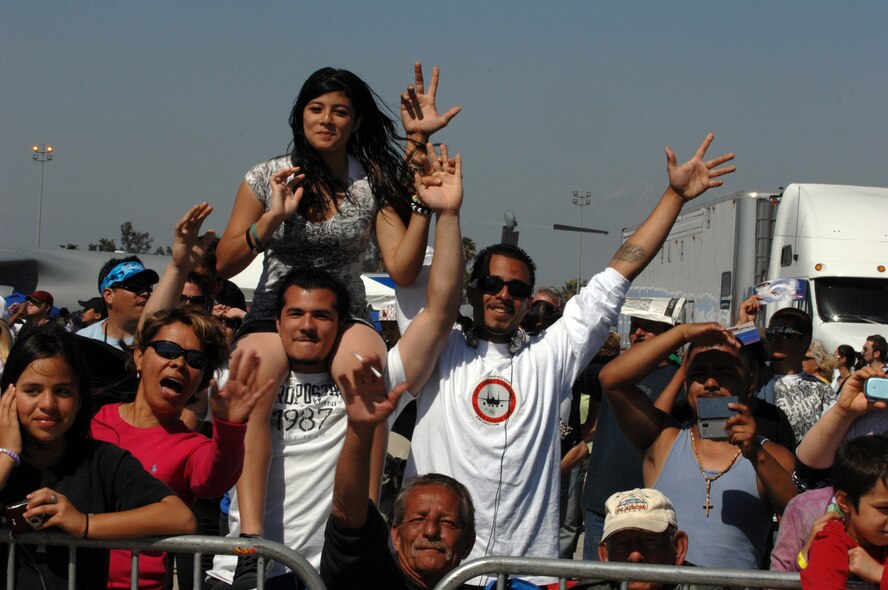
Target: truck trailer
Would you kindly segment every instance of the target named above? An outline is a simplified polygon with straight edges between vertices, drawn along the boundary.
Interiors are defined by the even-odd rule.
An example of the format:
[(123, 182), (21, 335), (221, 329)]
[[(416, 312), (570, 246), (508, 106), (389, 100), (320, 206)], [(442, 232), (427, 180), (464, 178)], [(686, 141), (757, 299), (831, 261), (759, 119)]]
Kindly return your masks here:
[[(805, 299), (790, 304), (805, 310), (812, 318), (815, 336), (830, 350), (843, 343), (859, 349), (870, 334), (888, 334), (888, 188), (812, 184), (791, 184), (781, 192), (740, 191), (688, 210), (679, 217), (658, 255), (634, 282), (629, 297), (683, 297), (686, 301), (679, 321), (686, 322), (716, 321), (727, 327), (735, 323), (740, 303), (750, 296), (757, 284), (774, 279), (796, 279), (804, 283)], [(759, 321), (764, 326), (772, 313), (789, 303), (769, 303)], [(623, 243), (638, 226), (622, 230)]]

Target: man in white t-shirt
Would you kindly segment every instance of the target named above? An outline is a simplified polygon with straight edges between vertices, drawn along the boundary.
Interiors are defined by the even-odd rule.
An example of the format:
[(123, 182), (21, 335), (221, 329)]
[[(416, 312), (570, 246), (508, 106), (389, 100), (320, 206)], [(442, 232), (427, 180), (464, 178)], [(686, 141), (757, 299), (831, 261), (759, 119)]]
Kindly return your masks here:
[[(338, 388), (328, 372), (328, 359), (348, 315), (349, 297), (342, 283), (327, 272), (313, 270), (292, 272), (283, 279), (278, 297), (278, 320), (279, 332), (290, 362), (290, 374), (277, 393), (271, 414), (272, 456), (268, 477), (264, 518), (264, 538), (280, 542), (297, 551), (318, 568), (323, 542), (323, 527), (329, 515), (334, 466), (338, 458), (345, 430), (344, 405)], [(253, 588), (256, 583), (255, 559), (242, 559), (229, 555), (216, 555), (210, 576), (239, 588)], [(293, 575), (276, 562), (267, 573), (271, 587), (296, 587)], [(229, 536), (236, 537), (241, 534), (238, 498), (235, 488), (230, 491)]]
[[(290, 377), (281, 386), (271, 412), (272, 455), (264, 507), (263, 538), (285, 543), (319, 568), (325, 528), (332, 507), (334, 476), (346, 429), (345, 407), (339, 389), (328, 373), (328, 364), (341, 330), (346, 327), (349, 305), (348, 293), (342, 283), (326, 272), (317, 270), (294, 270), (282, 279), (277, 296), (277, 328), (290, 363)], [(425, 383), (444, 343), (446, 335), (456, 318), (461, 297), (463, 272), (462, 243), (458, 217), (462, 199), (461, 165), (458, 155), (455, 171), (435, 173), (443, 182), (420, 193), (426, 203), (436, 209), (435, 252), (429, 271), (426, 305), (406, 330), (399, 343), (407, 353), (402, 364), (405, 374), (404, 381), (417, 390)], [(255, 561), (217, 554), (209, 576), (238, 588), (255, 588)], [(295, 588), (295, 578), (279, 565), (268, 572), (266, 588)], [(236, 490), (231, 490), (230, 536), (240, 536), (240, 522)], [(374, 441), (374, 446), (381, 455), (385, 448)], [(350, 351), (362, 357), (362, 351)]]
[[(484, 249), (476, 256), (467, 293), (473, 309), (473, 331), (452, 330), (433, 374), (419, 394), (417, 420), (406, 476), (435, 472), (451, 476), (467, 486), (476, 505), (477, 539), (469, 559), (489, 555), (513, 555), (551, 557), (558, 556), (559, 404), (569, 396), (574, 379), (601, 346), (616, 319), (631, 281), (642, 271), (661, 246), (685, 202), (722, 183), (715, 178), (734, 170), (733, 166), (718, 168), (734, 157), (731, 153), (704, 162), (705, 153), (713, 137), (708, 135), (692, 159), (678, 166), (671, 148), (666, 151), (670, 185), (651, 215), (617, 251), (606, 270), (594, 277), (564, 308), (563, 317), (538, 336), (527, 337), (517, 329), (530, 304), (535, 276), (535, 265), (523, 250), (503, 243)], [(390, 355), (386, 369), (391, 385), (404, 380), (397, 356)]]

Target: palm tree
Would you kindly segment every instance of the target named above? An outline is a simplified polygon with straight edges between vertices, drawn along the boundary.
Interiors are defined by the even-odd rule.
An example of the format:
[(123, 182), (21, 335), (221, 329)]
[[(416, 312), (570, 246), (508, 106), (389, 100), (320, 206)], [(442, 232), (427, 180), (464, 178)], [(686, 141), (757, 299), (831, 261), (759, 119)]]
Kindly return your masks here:
[(477, 250), (476, 243), (470, 237), (462, 237), (463, 254), (465, 263), (464, 280), (464, 285), (468, 285), (470, 274), (470, 267), (474, 260)]
[(578, 290), (577, 287), (578, 282), (576, 278), (572, 278), (567, 280), (561, 288), (561, 292), (564, 299), (566, 301), (576, 294)]
[(467, 237), (463, 237), (462, 240), (463, 254), (466, 265), (468, 267), (470, 263), (474, 258), (477, 252), (476, 243), (471, 238)]

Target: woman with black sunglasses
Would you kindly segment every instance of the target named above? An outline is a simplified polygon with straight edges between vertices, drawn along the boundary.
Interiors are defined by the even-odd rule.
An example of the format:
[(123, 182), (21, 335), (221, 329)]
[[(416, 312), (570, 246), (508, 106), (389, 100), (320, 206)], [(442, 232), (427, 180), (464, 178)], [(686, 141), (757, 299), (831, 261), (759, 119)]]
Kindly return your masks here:
[[(0, 398), (0, 501), (5, 507), (11, 529), (62, 530), (75, 537), (94, 539), (121, 539), (148, 536), (193, 533), (196, 521), (187, 506), (164, 484), (149, 476), (131, 454), (104, 442), (92, 440), (89, 433), (92, 410), (91, 379), (75, 338), (65, 332), (38, 332), (17, 341), (11, 350), (0, 385), (4, 394)], [(5, 580), (9, 564), (14, 567), (15, 583), (9, 588), (66, 588), (69, 562), (68, 547), (19, 544), (10, 563), (7, 545), (0, 545), (0, 579)], [(72, 581), (77, 588), (105, 588), (108, 571), (108, 550), (81, 547), (76, 553), (76, 574)]]
[[(96, 439), (113, 443), (131, 452), (142, 464), (147, 471), (171, 487), (189, 506), (199, 497), (210, 498), (221, 496), (235, 484), (241, 473), (247, 419), (258, 398), (271, 392), (273, 383), (257, 384), (259, 358), (251, 353), (235, 352), (229, 363), (229, 378), (223, 388), (217, 389), (212, 379), (214, 372), (224, 364), (228, 350), (218, 322), (196, 308), (181, 307), (164, 310), (149, 317), (137, 335), (134, 362), (140, 378), (135, 400), (129, 403), (106, 405), (94, 416), (91, 432)], [(181, 410), (199, 390), (209, 385), (213, 424), (213, 439), (190, 430), (180, 419)], [(163, 588), (167, 572), (166, 555), (143, 553), (140, 559), (139, 588)], [(129, 552), (113, 551), (111, 558), (109, 588), (129, 588)]]

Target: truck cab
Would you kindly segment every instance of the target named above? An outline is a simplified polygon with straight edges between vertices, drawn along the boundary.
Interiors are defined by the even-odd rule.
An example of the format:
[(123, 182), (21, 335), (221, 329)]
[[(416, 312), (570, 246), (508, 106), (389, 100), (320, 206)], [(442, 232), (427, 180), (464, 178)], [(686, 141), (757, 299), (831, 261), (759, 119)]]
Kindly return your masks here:
[[(882, 188), (813, 184), (790, 184), (781, 196), (773, 231), (768, 279), (794, 278), (807, 283), (807, 295), (805, 300), (796, 304), (811, 315), (814, 329), (814, 337), (822, 341), (829, 351), (841, 344), (848, 344), (858, 349), (870, 334), (888, 335), (888, 217), (888, 189)], [(770, 305), (766, 307), (768, 318), (781, 306)]]

